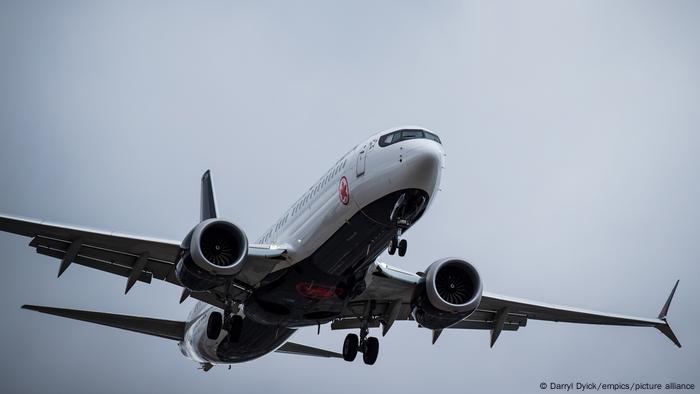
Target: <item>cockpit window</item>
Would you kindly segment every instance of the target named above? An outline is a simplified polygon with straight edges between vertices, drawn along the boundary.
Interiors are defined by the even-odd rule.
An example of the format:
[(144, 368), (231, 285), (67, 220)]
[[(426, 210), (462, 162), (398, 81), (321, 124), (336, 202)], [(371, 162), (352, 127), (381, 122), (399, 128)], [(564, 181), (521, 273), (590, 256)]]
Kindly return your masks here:
[(419, 138), (432, 140), (438, 143), (442, 143), (441, 142), (438, 136), (432, 133), (423, 130), (413, 129), (405, 129), (393, 132), (380, 137), (379, 142), (379, 146), (383, 147), (402, 141)]
[(426, 131), (425, 134), (425, 138), (432, 140), (440, 144), (441, 144), (441, 142), (440, 138), (436, 135), (432, 133)]

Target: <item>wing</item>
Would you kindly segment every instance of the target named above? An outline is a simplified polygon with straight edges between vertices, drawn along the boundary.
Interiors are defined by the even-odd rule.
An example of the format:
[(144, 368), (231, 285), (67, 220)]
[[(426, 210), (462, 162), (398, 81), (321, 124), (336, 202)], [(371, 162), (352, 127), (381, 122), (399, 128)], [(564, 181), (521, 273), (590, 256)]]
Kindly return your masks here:
[[(491, 331), (491, 346), (493, 346), (502, 331), (515, 331), (526, 325), (528, 320), (537, 320), (585, 324), (653, 327), (658, 329), (679, 347), (680, 343), (671, 329), (666, 319), (670, 304), (678, 285), (677, 281), (658, 317), (654, 318), (647, 318), (608, 313), (555, 305), (484, 292), (478, 308), (466, 318), (449, 327), (451, 329), (478, 329)], [(384, 335), (396, 320), (413, 320), (411, 316), (411, 302), (415, 288), (424, 278), (382, 263), (375, 263), (365, 278), (367, 289), (361, 295), (350, 302), (344, 318), (333, 321), (332, 329), (358, 328), (361, 324), (360, 316), (368, 316), (365, 308), (369, 305), (373, 305), (369, 326), (373, 327), (384, 326)], [(433, 336), (434, 342), (440, 333), (437, 329)]]
[[(73, 263), (124, 277), (127, 281), (125, 293), (129, 291), (136, 282), (150, 283), (154, 278), (180, 286), (174, 272), (175, 266), (180, 257), (181, 251), (179, 242), (90, 229), (81, 227), (62, 225), (4, 215), (0, 215), (0, 230), (31, 238), (29, 245), (35, 248), (37, 253), (60, 259), (59, 276)], [(244, 296), (246, 288), (253, 288), (264, 275), (285, 260), (286, 250), (280, 249), (271, 249), (269, 245), (250, 245), (247, 259), (240, 274), (240, 288), (235, 290), (233, 296)], [(192, 297), (213, 305), (221, 307), (220, 296), (226, 289), (215, 289), (209, 292), (186, 293)]]

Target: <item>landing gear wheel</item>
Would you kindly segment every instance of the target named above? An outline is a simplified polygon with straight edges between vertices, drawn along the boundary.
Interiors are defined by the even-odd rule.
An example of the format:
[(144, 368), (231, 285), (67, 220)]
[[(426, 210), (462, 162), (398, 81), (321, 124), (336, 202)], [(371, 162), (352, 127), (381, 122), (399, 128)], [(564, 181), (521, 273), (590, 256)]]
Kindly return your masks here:
[(239, 315), (235, 315), (230, 318), (228, 329), (228, 340), (231, 342), (237, 342), (239, 339), (241, 334), (243, 322), (243, 318)]
[(398, 252), (399, 256), (403, 257), (406, 253), (407, 249), (407, 241), (404, 239), (403, 239), (399, 242), (398, 247)]
[(369, 365), (373, 365), (376, 361), (378, 356), (379, 346), (379, 340), (375, 337), (369, 337), (366, 341), (366, 348), (363, 354), (363, 360), (365, 364)]
[(344, 360), (350, 362), (354, 361), (357, 355), (359, 344), (358, 336), (355, 334), (347, 334), (343, 344), (342, 354)]
[(390, 255), (394, 255), (399, 245), (399, 243), (398, 236), (394, 235), (391, 240), (389, 244), (389, 247), (388, 252)]
[(211, 340), (215, 340), (219, 337), (222, 327), (222, 321), (223, 321), (221, 313), (217, 312), (212, 312), (209, 316), (208, 320), (207, 329), (207, 337)]

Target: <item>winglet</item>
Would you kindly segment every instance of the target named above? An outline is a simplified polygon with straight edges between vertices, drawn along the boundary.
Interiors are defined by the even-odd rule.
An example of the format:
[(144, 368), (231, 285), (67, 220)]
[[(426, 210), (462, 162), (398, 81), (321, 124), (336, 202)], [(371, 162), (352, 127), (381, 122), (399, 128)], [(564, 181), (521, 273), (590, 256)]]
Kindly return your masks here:
[(660, 324), (656, 326), (655, 327), (668, 338), (679, 348), (683, 347), (682, 346), (677, 338), (673, 332), (670, 326), (667, 322), (664, 322), (664, 324)]
[(667, 316), (670, 305), (674, 295), (679, 283), (679, 280), (677, 280), (667, 300), (662, 308), (661, 312), (659, 314), (658, 318), (661, 319), (665, 319)]
[(201, 221), (217, 217), (216, 203), (214, 190), (211, 175), (210, 170), (208, 170), (202, 175), (201, 184)]
[(670, 326), (666, 320), (669, 308), (674, 295), (679, 283), (678, 279), (673, 288), (658, 317), (658, 318), (664, 322), (655, 326), (655, 327), (672, 341), (676, 346), (680, 348), (682, 347), (678, 339), (673, 332)]

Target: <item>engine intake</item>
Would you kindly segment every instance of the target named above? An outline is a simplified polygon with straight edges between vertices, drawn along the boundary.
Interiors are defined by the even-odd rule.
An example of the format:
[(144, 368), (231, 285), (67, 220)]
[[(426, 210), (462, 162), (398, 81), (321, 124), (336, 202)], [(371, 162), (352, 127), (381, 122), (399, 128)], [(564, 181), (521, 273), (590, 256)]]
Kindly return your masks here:
[(424, 284), (425, 288), (420, 290), (415, 302), (414, 317), (422, 326), (433, 329), (440, 329), (445, 328), (463, 319), (472, 313), (480, 304), (483, 286), (479, 273), (473, 265), (466, 261), (454, 258), (445, 258), (435, 262), (428, 267)]
[(230, 222), (218, 219), (208, 219), (198, 224), (183, 241), (182, 248), (187, 250), (176, 266), (176, 275), (181, 284), (189, 290), (198, 291), (208, 290), (222, 283), (238, 273), (241, 269), (248, 250), (248, 241), (244, 232), (237, 226)]

